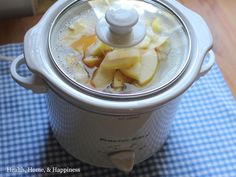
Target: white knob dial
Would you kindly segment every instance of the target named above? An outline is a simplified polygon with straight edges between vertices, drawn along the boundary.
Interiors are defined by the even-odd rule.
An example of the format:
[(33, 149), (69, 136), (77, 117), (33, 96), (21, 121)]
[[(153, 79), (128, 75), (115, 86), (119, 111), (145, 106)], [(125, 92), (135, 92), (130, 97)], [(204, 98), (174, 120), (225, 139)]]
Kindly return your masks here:
[(131, 7), (122, 5), (120, 4), (121, 5), (112, 6), (107, 10), (105, 14), (105, 18), (101, 18), (97, 24), (96, 27), (96, 33), (98, 38), (102, 41), (110, 46), (115, 47), (122, 48), (131, 47), (138, 44), (139, 43), (144, 39), (146, 33), (146, 29), (144, 24), (141, 23), (139, 19), (139, 15), (135, 9)]
[(134, 8), (130, 7), (112, 6), (112, 7), (108, 9), (105, 15), (105, 18), (107, 22), (110, 26), (110, 29), (114, 32), (118, 34), (126, 34), (132, 31), (132, 27), (137, 24), (138, 20), (139, 20), (139, 16), (137, 12)]

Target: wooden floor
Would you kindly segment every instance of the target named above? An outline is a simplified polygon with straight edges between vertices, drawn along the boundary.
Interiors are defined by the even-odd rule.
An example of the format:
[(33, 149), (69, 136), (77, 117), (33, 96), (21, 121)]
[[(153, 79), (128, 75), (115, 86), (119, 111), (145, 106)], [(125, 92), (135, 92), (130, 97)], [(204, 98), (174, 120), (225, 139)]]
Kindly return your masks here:
[(213, 34), (214, 42), (214, 51), (216, 55), (216, 60), (219, 67), (231, 91), (236, 99), (236, 0), (179, 0), (179, 1), (200, 14), (207, 22)]
[[(216, 56), (217, 63), (235, 98), (236, 98), (236, 35), (236, 0), (178, 0), (183, 4), (197, 12), (204, 17), (208, 24), (213, 34), (214, 40), (214, 49)], [(17, 42), (22, 42), (25, 32), (32, 26), (37, 23), (41, 16), (37, 15), (38, 16), (0, 21), (0, 45), (3, 44)]]

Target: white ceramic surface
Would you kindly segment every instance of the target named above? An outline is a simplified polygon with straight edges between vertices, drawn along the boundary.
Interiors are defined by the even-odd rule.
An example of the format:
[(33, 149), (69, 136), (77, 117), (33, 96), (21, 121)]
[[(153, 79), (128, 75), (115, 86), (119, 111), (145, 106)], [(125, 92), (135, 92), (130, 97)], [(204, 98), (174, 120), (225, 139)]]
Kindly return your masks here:
[[(12, 63), (11, 72), (14, 79), (21, 85), (34, 91), (47, 93), (50, 121), (54, 134), (63, 147), (74, 156), (79, 159), (90, 164), (103, 167), (116, 167), (124, 171), (131, 170), (131, 164), (127, 163), (126, 169), (122, 164), (114, 166), (114, 159), (116, 151), (122, 159), (126, 153), (131, 157), (135, 163), (139, 163), (154, 154), (163, 144), (167, 137), (170, 126), (179, 102), (180, 97), (184, 91), (188, 89), (193, 83), (199, 77), (207, 73), (214, 64), (214, 52), (208, 53), (212, 46), (212, 36), (206, 24), (202, 18), (193, 12), (187, 9), (178, 2), (171, 0), (166, 0), (165, 3), (178, 13), (179, 17), (184, 20), (190, 32), (192, 43), (191, 59), (187, 69), (182, 76), (173, 84), (165, 90), (155, 95), (139, 99), (124, 100), (108, 99), (99, 97), (83, 92), (66, 80), (58, 71), (53, 64), (48, 53), (47, 42), (50, 25), (59, 12), (67, 5), (75, 0), (60, 0), (50, 8), (37, 25), (27, 32), (24, 42), (24, 47), (25, 57), (20, 57)], [(20, 63), (26, 62), (30, 70), (33, 74), (31, 79), (19, 77), (16, 70)], [(205, 58), (209, 61), (205, 64), (202, 64)], [(38, 84), (35, 83), (33, 78), (37, 78)], [(133, 161), (129, 158), (129, 162)]]

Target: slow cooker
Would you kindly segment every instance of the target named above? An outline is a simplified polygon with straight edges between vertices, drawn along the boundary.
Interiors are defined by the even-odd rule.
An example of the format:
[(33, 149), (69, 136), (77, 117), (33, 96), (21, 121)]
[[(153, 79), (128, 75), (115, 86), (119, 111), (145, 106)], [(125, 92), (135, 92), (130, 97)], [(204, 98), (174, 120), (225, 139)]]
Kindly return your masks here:
[[(188, 9), (175, 0), (93, 0), (60, 0), (55, 3), (44, 15), (37, 25), (30, 29), (26, 34), (24, 40), (24, 54), (16, 58), (11, 65), (11, 75), (18, 84), (37, 93), (42, 93), (46, 94), (50, 123), (54, 134), (60, 144), (73, 156), (86, 163), (100, 167), (111, 168), (117, 168), (123, 171), (131, 171), (134, 165), (139, 163), (150, 157), (158, 151), (166, 140), (174, 117), (183, 93), (196, 81), (210, 70), (214, 63), (215, 57), (212, 48), (213, 43), (212, 36), (205, 22), (199, 15)], [(73, 55), (78, 58), (78, 52), (71, 49), (70, 44), (81, 38), (82, 31), (86, 34), (95, 35), (97, 41), (113, 49), (122, 50), (131, 50), (141, 46), (145, 48), (144, 43), (149, 36), (149, 42), (157, 38), (157, 40), (166, 36), (170, 43), (165, 55), (158, 55), (158, 70), (149, 83), (132, 91), (112, 91), (108, 89), (96, 89), (90, 85), (82, 83), (76, 79), (65, 64), (61, 62), (66, 55)], [(16, 70), (22, 64), (26, 64), (31, 72), (31, 76), (23, 77)], [(78, 32), (65, 40), (65, 36), (71, 28)], [(84, 23), (81, 28), (73, 26), (79, 21)], [(149, 72), (149, 68), (143, 68)], [(84, 43), (89, 42), (84, 39)], [(150, 33), (149, 29), (154, 30)]]

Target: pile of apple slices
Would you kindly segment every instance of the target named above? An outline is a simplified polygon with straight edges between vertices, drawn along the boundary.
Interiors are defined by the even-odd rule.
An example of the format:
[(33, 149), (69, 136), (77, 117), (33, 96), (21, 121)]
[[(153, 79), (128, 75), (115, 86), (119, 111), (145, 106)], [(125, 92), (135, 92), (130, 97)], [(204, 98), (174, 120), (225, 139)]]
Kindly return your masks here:
[(94, 74), (93, 78), (92, 78), (91, 82), (95, 88), (101, 88), (106, 86), (112, 83), (112, 87), (117, 90), (122, 90), (125, 83), (130, 83), (135, 82), (142, 86), (148, 83), (153, 77), (156, 72), (158, 61), (157, 53), (153, 50), (148, 50), (143, 55), (139, 49), (116, 49), (106, 55), (99, 67)]
[[(82, 55), (80, 62), (75, 63), (75, 58), (69, 59), (67, 56), (66, 61), (69, 67), (71, 67), (74, 65), (77, 71), (74, 78), (81, 83), (89, 83), (93, 87), (100, 90), (106, 88), (110, 86), (116, 91), (121, 91), (125, 88), (125, 84), (128, 83), (140, 87), (144, 86), (150, 82), (154, 76), (157, 71), (159, 60), (159, 54), (161, 47), (165, 46), (168, 40), (168, 37), (162, 36), (158, 36), (157, 33), (158, 31), (157, 20), (155, 19), (152, 24), (152, 27), (148, 29), (147, 34), (144, 40), (139, 44), (131, 48), (115, 49), (103, 43), (94, 35), (85, 35), (81, 36), (79, 40), (74, 41), (71, 45), (71, 47)], [(87, 71), (93, 68), (93, 73)]]

